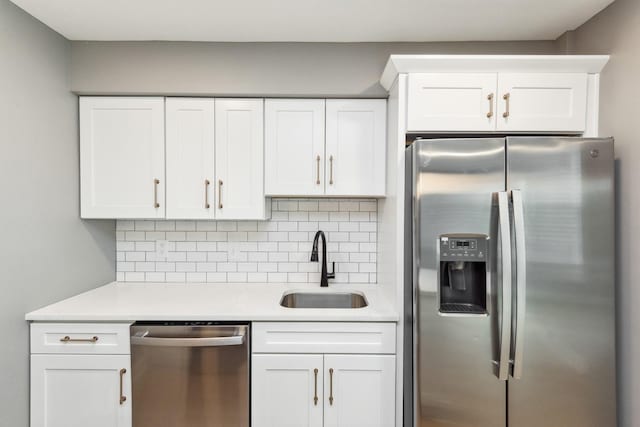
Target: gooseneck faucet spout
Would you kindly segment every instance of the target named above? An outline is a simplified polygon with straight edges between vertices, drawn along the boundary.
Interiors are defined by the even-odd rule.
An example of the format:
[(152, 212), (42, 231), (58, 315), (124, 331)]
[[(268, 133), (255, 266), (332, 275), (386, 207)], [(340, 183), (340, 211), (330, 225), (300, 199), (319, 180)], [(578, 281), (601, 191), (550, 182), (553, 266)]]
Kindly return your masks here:
[(318, 262), (318, 241), (320, 236), (322, 240), (322, 259), (321, 276), (321, 280), (320, 287), (328, 287), (328, 279), (335, 279), (335, 262), (332, 263), (332, 273), (327, 272), (326, 244), (325, 233), (320, 229), (315, 235), (313, 242), (312, 250), (310, 260), (312, 262)]

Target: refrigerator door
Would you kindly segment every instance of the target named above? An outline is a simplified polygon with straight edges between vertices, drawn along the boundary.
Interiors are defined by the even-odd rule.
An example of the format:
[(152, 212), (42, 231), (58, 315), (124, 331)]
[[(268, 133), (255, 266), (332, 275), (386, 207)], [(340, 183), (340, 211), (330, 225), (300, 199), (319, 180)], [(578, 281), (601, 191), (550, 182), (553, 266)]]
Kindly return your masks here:
[[(407, 153), (412, 156), (413, 184), (413, 201), (414, 305), (415, 425), (421, 427), (501, 427), (506, 425), (506, 382), (498, 379), (499, 344), (501, 340), (499, 284), (503, 283), (494, 268), (502, 262), (495, 254), (497, 229), (498, 193), (505, 190), (505, 139), (491, 139), (474, 139), (420, 140), (415, 142)], [(441, 313), (439, 289), (440, 275), (438, 268), (441, 263), (439, 250), (447, 245), (438, 239), (453, 234), (448, 240), (452, 246), (456, 241), (465, 246), (470, 237), (474, 245), (488, 244), (491, 261), (487, 270), (487, 313), (482, 315)], [(465, 276), (464, 263), (451, 261), (448, 269), (441, 269), (451, 278), (466, 279), (445, 290), (453, 295), (474, 286), (470, 276)]]
[[(524, 230), (526, 293), (515, 296), (522, 304), (514, 304), (514, 349), (522, 344), (522, 354), (513, 353), (515, 372), (508, 384), (508, 426), (515, 427), (560, 426), (565, 427), (599, 427), (616, 425), (614, 299), (614, 222), (613, 139), (590, 139), (554, 137), (507, 137), (507, 187), (512, 190), (520, 190)], [(518, 306), (524, 308), (524, 323), (517, 325)], [(515, 240), (522, 238), (515, 230)]]

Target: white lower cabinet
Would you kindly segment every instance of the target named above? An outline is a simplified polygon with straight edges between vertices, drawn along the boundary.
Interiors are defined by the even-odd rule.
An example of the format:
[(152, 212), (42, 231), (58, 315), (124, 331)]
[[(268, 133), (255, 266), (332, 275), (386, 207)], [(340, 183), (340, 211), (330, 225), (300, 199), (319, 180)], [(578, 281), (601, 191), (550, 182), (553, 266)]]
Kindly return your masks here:
[(31, 427), (131, 427), (131, 404), (130, 357), (126, 355), (61, 355), (39, 354), (31, 356)]
[[(395, 344), (390, 340), (395, 338), (395, 325), (378, 323), (254, 323), (253, 330), (254, 347), (252, 357), (252, 427), (395, 427)], [(369, 345), (362, 353), (376, 351), (382, 354), (345, 354), (360, 344), (373, 341), (378, 345)], [(315, 348), (325, 347), (327, 352), (320, 354), (297, 353)], [(326, 337), (336, 336), (334, 340)]]
[(129, 324), (33, 323), (31, 327), (31, 406), (31, 427), (132, 427), (131, 376), (131, 366), (129, 336)]

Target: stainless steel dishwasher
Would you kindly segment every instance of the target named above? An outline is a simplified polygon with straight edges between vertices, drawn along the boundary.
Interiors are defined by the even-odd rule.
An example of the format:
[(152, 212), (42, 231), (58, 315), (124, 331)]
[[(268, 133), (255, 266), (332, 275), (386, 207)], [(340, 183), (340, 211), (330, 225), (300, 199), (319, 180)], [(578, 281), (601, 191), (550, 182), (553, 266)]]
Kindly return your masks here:
[(249, 345), (250, 337), (248, 324), (227, 324), (219, 322), (138, 322), (131, 326), (132, 366), (132, 403), (134, 427), (248, 427), (250, 418), (249, 399)]

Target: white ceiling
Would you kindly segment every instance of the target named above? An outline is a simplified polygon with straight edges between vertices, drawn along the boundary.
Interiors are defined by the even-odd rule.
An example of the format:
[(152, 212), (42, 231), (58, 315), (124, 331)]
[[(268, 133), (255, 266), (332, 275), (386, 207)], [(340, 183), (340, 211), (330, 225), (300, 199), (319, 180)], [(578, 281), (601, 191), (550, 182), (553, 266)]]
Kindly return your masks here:
[(357, 42), (424, 41), (517, 40), (552, 40), (565, 32), (576, 28), (614, 0), (226, 0), (10, 0), (17, 5), (70, 40), (147, 40), (261, 42), (289, 41), (294, 42)]

